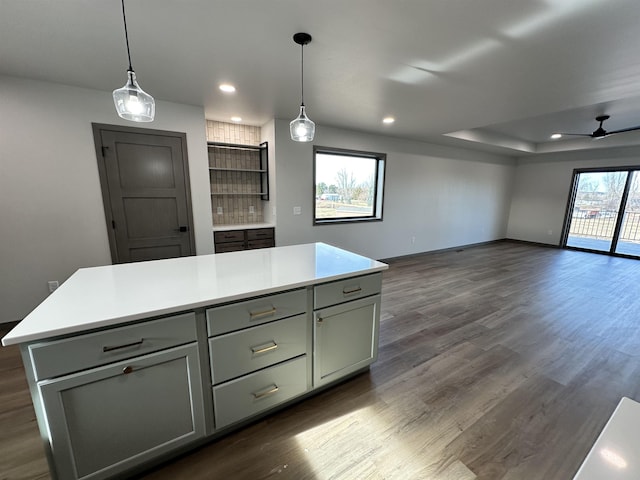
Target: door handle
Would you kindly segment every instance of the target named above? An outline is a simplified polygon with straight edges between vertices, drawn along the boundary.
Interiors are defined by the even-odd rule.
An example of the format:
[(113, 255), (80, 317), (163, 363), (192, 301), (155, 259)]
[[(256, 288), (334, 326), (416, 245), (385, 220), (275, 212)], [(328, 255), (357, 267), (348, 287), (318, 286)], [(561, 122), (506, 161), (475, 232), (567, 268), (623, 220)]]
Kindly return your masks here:
[(188, 231), (188, 227), (186, 226), (181, 226), (176, 230), (179, 232), (186, 232)]

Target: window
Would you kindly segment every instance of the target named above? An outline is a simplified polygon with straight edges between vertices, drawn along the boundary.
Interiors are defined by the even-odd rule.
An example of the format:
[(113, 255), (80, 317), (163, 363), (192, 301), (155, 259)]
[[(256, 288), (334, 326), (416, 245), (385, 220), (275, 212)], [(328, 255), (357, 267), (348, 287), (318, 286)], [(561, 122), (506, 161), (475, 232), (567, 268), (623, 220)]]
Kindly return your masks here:
[(364, 152), (321, 147), (314, 147), (314, 224), (325, 224), (382, 220), (383, 192), (386, 155), (379, 153)]

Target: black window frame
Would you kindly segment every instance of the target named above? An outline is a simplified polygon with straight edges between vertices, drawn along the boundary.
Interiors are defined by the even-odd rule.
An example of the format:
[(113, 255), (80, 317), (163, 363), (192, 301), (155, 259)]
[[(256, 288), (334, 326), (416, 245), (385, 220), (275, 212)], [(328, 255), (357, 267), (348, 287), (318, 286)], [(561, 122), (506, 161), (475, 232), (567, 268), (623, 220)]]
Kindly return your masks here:
[[(313, 149), (313, 225), (331, 225), (349, 223), (356, 223), (379, 222), (383, 221), (384, 191), (387, 155), (384, 153), (354, 150), (330, 147), (314, 146)], [(316, 218), (317, 186), (316, 174), (317, 168), (317, 154), (326, 154), (335, 156), (356, 157), (368, 159), (375, 161), (374, 191), (373, 194), (373, 210), (372, 215), (351, 217), (325, 218)]]

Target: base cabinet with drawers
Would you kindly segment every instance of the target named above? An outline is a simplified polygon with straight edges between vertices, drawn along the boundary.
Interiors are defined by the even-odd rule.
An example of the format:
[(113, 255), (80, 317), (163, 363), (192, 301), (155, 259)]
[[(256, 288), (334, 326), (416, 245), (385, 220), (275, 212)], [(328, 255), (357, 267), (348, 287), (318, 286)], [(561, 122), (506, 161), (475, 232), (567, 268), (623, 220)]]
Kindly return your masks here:
[(214, 232), (214, 247), (216, 253), (222, 253), (236, 251), (248, 250), (273, 247), (275, 246), (275, 229), (272, 227), (267, 227), (263, 228), (258, 228), (242, 230), (226, 230)]
[(94, 331), (20, 344), (36, 412), (54, 479), (94, 479), (123, 478), (244, 425), (249, 421), (310, 395), (316, 390), (367, 368), (377, 357), (381, 285), (381, 273), (372, 273), (324, 283), (309, 284), (260, 296), (200, 307), (181, 313), (140, 320)]
[(306, 393), (311, 387), (311, 365), (310, 316), (308, 312), (308, 289), (299, 289), (209, 309), (206, 311), (210, 358), (216, 429), (224, 428)]

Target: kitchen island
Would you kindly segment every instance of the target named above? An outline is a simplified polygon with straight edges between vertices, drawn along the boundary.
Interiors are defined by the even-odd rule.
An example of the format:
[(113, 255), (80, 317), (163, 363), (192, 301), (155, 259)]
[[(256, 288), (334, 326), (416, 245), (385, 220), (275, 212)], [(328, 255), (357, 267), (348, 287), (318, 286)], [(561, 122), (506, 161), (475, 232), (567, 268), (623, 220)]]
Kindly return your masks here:
[(4, 345), (19, 344), (39, 425), (53, 478), (101, 479), (131, 474), (209, 440), (365, 369), (376, 360), (380, 309), (381, 273), (388, 265), (323, 243), (311, 244), (80, 269), (1, 340)]

